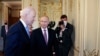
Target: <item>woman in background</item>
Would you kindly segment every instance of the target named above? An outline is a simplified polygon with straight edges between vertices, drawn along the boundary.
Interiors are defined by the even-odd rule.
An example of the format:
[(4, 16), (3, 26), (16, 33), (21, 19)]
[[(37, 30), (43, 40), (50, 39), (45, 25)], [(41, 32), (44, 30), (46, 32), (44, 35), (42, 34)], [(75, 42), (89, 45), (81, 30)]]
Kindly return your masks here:
[(60, 56), (68, 56), (70, 50), (72, 45), (72, 42), (70, 29), (66, 28), (63, 21), (60, 21), (59, 24), (60, 29), (58, 38), (59, 42), (59, 50)]

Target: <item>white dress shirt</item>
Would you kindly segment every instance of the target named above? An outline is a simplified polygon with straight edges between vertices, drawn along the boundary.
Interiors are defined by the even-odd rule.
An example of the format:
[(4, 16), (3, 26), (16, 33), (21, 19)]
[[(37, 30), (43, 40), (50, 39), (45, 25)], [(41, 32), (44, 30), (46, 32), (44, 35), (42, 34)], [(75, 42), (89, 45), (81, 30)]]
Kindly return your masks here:
[(8, 31), (8, 25), (5, 25), (5, 30), (7, 34)]
[(27, 27), (26, 23), (21, 19), (20, 20), (24, 27), (25, 29)]

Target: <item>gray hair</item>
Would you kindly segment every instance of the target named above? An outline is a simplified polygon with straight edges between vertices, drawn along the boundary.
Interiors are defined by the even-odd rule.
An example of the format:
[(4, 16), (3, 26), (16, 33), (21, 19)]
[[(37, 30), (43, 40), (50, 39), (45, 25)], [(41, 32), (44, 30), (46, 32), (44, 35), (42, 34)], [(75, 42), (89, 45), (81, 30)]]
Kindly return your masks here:
[(33, 11), (35, 10), (31, 7), (27, 7), (23, 9), (20, 11), (20, 16), (24, 16), (28, 14), (32, 11)]

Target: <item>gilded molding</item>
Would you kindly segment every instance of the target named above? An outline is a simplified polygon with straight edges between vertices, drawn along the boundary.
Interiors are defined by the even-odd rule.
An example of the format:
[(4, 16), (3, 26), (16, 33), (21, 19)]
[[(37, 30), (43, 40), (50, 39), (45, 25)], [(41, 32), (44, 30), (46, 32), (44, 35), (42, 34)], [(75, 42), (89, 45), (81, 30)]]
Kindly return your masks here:
[(84, 56), (99, 56), (99, 49), (97, 52), (96, 49), (95, 49), (91, 51), (87, 50), (82, 51), (84, 52)]
[(39, 17), (47, 15), (45, 16), (49, 16), (50, 20), (56, 21), (61, 18), (60, 17), (62, 14), (62, 0), (47, 0), (49, 1), (43, 0), (38, 0), (38, 8), (39, 6), (38, 10), (39, 12), (38, 13)]

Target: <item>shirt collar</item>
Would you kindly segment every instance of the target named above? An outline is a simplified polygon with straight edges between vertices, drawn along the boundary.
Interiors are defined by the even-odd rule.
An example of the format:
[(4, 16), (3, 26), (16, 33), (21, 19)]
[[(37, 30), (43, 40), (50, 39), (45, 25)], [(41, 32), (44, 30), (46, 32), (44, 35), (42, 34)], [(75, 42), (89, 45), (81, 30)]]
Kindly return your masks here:
[[(42, 31), (44, 31), (44, 28), (41, 27)], [(49, 29), (45, 28), (46, 31)]]
[(27, 27), (26, 23), (21, 19), (20, 20), (25, 28)]

